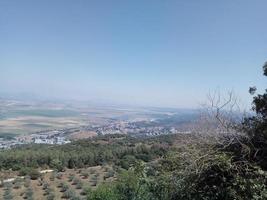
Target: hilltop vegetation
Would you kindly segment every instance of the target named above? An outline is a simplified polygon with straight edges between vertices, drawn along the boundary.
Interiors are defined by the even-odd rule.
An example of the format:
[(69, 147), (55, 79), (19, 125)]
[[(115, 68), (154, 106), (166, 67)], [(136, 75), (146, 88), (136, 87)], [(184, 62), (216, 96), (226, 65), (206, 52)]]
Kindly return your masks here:
[[(216, 109), (216, 117), (225, 128), (220, 134), (211, 134), (199, 133), (168, 135), (150, 138), (134, 138), (124, 135), (112, 135), (83, 140), (60, 146), (40, 145), (28, 145), (13, 149), (0, 152), (0, 168), (4, 171), (10, 169), (27, 177), (23, 181), (25, 187), (22, 196), (26, 199), (33, 199), (35, 191), (40, 191), (39, 187), (43, 187), (42, 199), (57, 199), (61, 198), (68, 199), (109, 200), (197, 200), (230, 200), (234, 199), (241, 200), (267, 200), (267, 91), (263, 94), (259, 94), (254, 97), (253, 104), (254, 116), (243, 119), (241, 123), (225, 123), (219, 117)], [(20, 183), (15, 182), (10, 184), (3, 184), (2, 192), (4, 199), (18, 199), (15, 192)], [(52, 168), (56, 171), (50, 174), (49, 182), (47, 175), (43, 176), (36, 169)], [(33, 191), (31, 185), (37, 181), (41, 181), (39, 185), (35, 186), (37, 189)], [(267, 63), (264, 67), (264, 75), (267, 75)], [(99, 172), (92, 171), (97, 165)], [(256, 88), (252, 88), (249, 92), (254, 93)], [(101, 181), (95, 175), (100, 173)], [(85, 184), (81, 179), (88, 180)], [(57, 183), (52, 182), (57, 178)], [(88, 181), (92, 183), (89, 186)]]
[(142, 140), (123, 135), (113, 135), (109, 136), (98, 137), (93, 139), (76, 141), (72, 143), (60, 146), (46, 145), (36, 145), (38, 144), (27, 145), (9, 150), (3, 151), (0, 154), (0, 169), (8, 169), (19, 170), (25, 167), (38, 168), (55, 168), (61, 171), (65, 168), (81, 168), (85, 166), (94, 166), (109, 162), (117, 163), (122, 162), (126, 159), (131, 156), (144, 161), (147, 162), (160, 157), (165, 153), (170, 146), (164, 138), (168, 138), (172, 136), (168, 136), (162, 137), (161, 145), (150, 139), (144, 141)]

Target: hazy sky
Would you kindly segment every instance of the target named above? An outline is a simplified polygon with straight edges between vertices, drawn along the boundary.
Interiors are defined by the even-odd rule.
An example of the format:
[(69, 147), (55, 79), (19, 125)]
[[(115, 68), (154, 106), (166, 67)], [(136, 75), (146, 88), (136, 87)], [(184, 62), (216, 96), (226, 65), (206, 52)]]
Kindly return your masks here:
[(206, 93), (219, 87), (223, 90), (234, 89), (246, 104), (252, 99), (248, 94), (248, 86), (255, 85), (262, 89), (267, 85), (262, 73), (261, 67), (267, 59), (267, 19), (266, 14), (267, 0), (225, 0), (221, 1), (207, 0), (120, 0), (31, 0), (0, 0), (0, 94), (34, 95), (46, 98), (60, 98), (101, 101), (157, 106), (194, 107), (204, 100)]

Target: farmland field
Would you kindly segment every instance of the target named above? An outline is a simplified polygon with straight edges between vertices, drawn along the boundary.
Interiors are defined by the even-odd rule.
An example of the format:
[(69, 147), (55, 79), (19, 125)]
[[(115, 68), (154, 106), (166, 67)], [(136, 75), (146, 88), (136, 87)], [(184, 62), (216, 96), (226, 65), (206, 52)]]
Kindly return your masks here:
[(125, 120), (138, 120), (136, 121), (148, 120), (156, 118), (166, 118), (171, 111), (167, 110), (160, 110), (145, 108), (132, 108), (124, 109), (120, 107), (112, 106), (98, 106), (87, 104), (67, 103), (31, 102), (27, 103), (18, 101), (4, 100), (0, 100), (0, 137), (7, 138), (23, 134), (29, 134), (40, 131), (55, 129), (70, 128), (89, 125), (101, 125), (116, 121)]
[(49, 196), (54, 196), (54, 199), (65, 199), (69, 192), (76, 197), (80, 199), (85, 199), (83, 191), (89, 188), (93, 190), (100, 184), (104, 182), (108, 182), (112, 181), (116, 179), (116, 175), (114, 171), (111, 166), (105, 165), (107, 166), (98, 166), (80, 169), (68, 169), (63, 172), (50, 172), (42, 174), (41, 178), (36, 180), (32, 180), (29, 178), (23, 178), (17, 177), (13, 182), (5, 183), (1, 189), (0, 187), (0, 199), (2, 199), (8, 191), (13, 198), (14, 199), (22, 200), (32, 197), (33, 199), (40, 200), (45, 199), (49, 199)]

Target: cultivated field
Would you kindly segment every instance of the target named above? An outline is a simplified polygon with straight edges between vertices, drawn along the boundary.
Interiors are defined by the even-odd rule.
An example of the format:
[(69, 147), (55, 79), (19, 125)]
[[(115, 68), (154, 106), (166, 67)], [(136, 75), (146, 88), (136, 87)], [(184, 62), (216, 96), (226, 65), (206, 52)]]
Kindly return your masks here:
[(75, 197), (75, 199), (85, 199), (85, 191), (89, 189), (94, 190), (100, 183), (113, 181), (116, 177), (116, 174), (114, 170), (111, 166), (105, 165), (107, 166), (98, 166), (80, 169), (68, 169), (63, 172), (49, 172), (44, 174), (39, 178), (35, 180), (31, 180), (29, 177), (19, 178), (12, 182), (4, 183), (0, 189), (0, 199), (14, 199), (18, 200), (29, 199), (39, 200), (66, 199), (70, 199)]
[[(140, 108), (132, 108), (122, 109), (121, 107), (109, 106), (97, 106), (85, 104), (58, 103), (38, 102), (25, 102), (6, 100), (0, 100), (0, 138), (8, 138), (23, 134), (30, 134), (39, 131), (77, 127), (85, 125), (102, 125), (119, 120), (132, 120), (139, 121), (157, 118), (158, 117), (168, 116), (169, 111)], [(73, 135), (74, 139), (83, 138), (85, 133), (81, 133), (80, 135)], [(95, 133), (89, 133), (89, 136), (95, 135)]]

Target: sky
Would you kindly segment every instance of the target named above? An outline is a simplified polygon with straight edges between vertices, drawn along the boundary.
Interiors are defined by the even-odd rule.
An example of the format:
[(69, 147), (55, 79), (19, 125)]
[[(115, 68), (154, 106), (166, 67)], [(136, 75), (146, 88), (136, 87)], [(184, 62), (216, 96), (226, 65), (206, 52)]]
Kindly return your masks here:
[(30, 96), (51, 99), (67, 99), (102, 102), (111, 102), (135, 105), (173, 107), (187, 108), (198, 107), (206, 98), (206, 94), (219, 88), (223, 93), (233, 89), (245, 105), (249, 105), (252, 98), (248, 93), (249, 86), (257, 86), (260, 93), (267, 86), (267, 79), (262, 76), (262, 65), (267, 59), (267, 39), (266, 0), (226, 0), (222, 1), (206, 0), (171, 0), (165, 1), (157, 0), (46, 0), (0, 0), (0, 96)]

